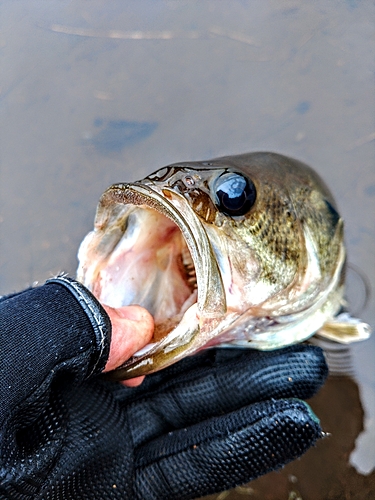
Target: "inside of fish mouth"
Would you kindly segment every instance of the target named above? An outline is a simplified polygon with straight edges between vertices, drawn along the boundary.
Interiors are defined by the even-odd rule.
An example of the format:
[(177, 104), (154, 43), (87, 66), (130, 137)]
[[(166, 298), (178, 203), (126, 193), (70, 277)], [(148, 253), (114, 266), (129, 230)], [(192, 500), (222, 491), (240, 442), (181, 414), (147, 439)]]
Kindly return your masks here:
[(146, 206), (126, 205), (125, 213), (116, 223), (117, 228), (123, 228), (117, 241), (112, 247), (99, 271), (93, 287), (93, 292), (101, 302), (112, 307), (120, 307), (132, 304), (138, 304), (147, 309), (155, 320), (155, 330), (152, 342), (158, 342), (177, 326), (186, 311), (197, 302), (197, 280), (195, 267), (192, 257), (180, 228), (170, 219), (161, 213)]

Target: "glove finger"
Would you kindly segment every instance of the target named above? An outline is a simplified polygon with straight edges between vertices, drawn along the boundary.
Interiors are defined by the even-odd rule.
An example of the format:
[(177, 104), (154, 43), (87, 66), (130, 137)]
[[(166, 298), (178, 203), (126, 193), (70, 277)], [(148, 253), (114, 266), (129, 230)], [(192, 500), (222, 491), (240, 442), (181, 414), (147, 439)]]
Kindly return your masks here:
[(241, 355), (227, 359), (207, 362), (208, 356), (204, 358), (206, 362), (199, 365), (188, 372), (183, 372), (175, 377), (165, 375), (158, 388), (152, 391), (138, 392), (138, 398), (131, 403), (126, 402), (126, 410), (128, 414), (135, 445), (172, 430), (193, 424), (209, 418), (233, 411), (250, 404), (272, 398), (277, 399), (295, 397), (302, 399), (311, 397), (322, 385), (327, 375), (327, 369), (321, 349), (310, 346), (294, 346), (294, 347), (266, 353), (257, 351), (247, 352), (242, 351)]
[(151, 500), (176, 499), (185, 500), (220, 492), (247, 482), (261, 475), (281, 467), (290, 461), (300, 456), (323, 435), (318, 421), (307, 404), (297, 400), (279, 400), (259, 403), (221, 417), (217, 417), (191, 427), (172, 432), (141, 447), (136, 454), (136, 498), (147, 498)]
[[(259, 390), (264, 395), (263, 399), (267, 399), (271, 396), (276, 397), (275, 392), (280, 391), (280, 398), (292, 396), (303, 399), (311, 397), (323, 385), (328, 373), (328, 368), (321, 348), (305, 344), (298, 344), (291, 346), (271, 351), (261, 351), (250, 349), (210, 349), (196, 355), (188, 357), (164, 370), (146, 377), (144, 384), (130, 392), (123, 393), (124, 398), (136, 399), (155, 390), (161, 392), (172, 387), (184, 386), (188, 385), (195, 386), (197, 381), (209, 376), (214, 372), (218, 378), (222, 378), (227, 383), (228, 377), (236, 379), (240, 375), (247, 381), (249, 376), (254, 378), (253, 382), (260, 382)], [(266, 390), (272, 391), (267, 395)]]

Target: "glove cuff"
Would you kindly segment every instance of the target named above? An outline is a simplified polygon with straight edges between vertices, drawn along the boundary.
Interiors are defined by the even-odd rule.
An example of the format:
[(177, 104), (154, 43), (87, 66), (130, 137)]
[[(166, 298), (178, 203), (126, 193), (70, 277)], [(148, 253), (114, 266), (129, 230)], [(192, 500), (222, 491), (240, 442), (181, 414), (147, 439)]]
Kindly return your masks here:
[(65, 287), (76, 299), (86, 314), (93, 328), (96, 341), (96, 348), (93, 353), (90, 370), (89, 369), (88, 376), (96, 373), (100, 373), (104, 368), (108, 359), (111, 336), (111, 323), (108, 315), (94, 295), (79, 282), (65, 275), (59, 275), (59, 276), (46, 280), (46, 284), (58, 284)]

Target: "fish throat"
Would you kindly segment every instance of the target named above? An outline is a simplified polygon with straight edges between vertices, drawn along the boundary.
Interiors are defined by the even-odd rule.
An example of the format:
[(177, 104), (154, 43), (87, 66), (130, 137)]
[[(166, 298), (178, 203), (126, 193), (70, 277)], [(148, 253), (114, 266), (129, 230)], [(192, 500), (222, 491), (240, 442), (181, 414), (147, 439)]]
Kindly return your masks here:
[(122, 216), (115, 222), (119, 228), (110, 251), (99, 267), (92, 291), (101, 302), (116, 308), (131, 304), (137, 304), (147, 309), (154, 318), (155, 324), (154, 341), (158, 341), (176, 327), (189, 307), (197, 303), (198, 287), (195, 266), (189, 249), (181, 231), (173, 220), (147, 206), (124, 205)]

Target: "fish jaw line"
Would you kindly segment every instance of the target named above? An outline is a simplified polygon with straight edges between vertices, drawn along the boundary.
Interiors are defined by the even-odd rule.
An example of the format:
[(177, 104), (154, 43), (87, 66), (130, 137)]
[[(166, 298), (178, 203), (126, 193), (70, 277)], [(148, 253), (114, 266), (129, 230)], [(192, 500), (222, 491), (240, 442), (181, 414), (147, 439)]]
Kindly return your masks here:
[[(97, 231), (104, 231), (111, 217), (111, 211), (115, 205), (131, 205), (150, 208), (173, 221), (180, 231), (190, 252), (195, 269), (197, 284), (197, 302), (189, 306), (176, 327), (160, 340), (152, 343), (142, 349), (120, 367), (111, 373), (111, 380), (121, 380), (156, 371), (171, 364), (187, 355), (195, 352), (207, 343), (216, 333), (216, 328), (223, 319), (227, 311), (225, 292), (217, 262), (206, 233), (197, 216), (184, 198), (173, 190), (167, 189), (159, 190), (155, 187), (139, 183), (132, 184), (120, 184), (110, 187), (102, 196), (99, 203), (95, 225)], [(78, 278), (86, 285), (93, 282), (96, 271), (85, 266), (84, 260), (93, 236), (88, 235), (82, 244), (79, 252), (80, 266), (78, 270)]]

